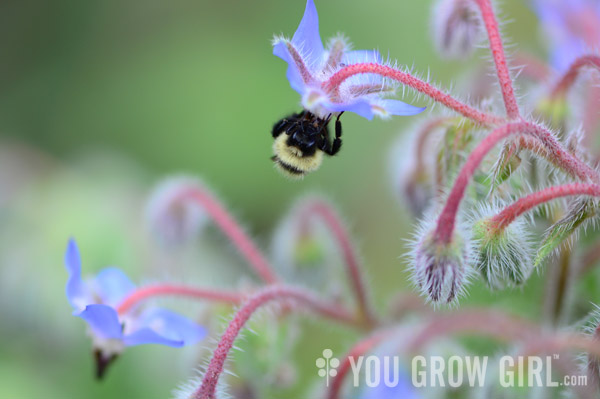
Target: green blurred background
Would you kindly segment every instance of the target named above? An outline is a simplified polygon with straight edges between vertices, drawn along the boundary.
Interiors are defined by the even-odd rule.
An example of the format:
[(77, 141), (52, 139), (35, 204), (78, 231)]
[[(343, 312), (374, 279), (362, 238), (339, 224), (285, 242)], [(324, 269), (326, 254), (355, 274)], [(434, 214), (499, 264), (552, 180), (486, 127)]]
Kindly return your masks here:
[[(210, 268), (215, 258), (229, 258), (243, 274), (242, 261), (217, 238), (200, 239), (182, 255), (158, 250), (146, 230), (142, 211), (150, 188), (164, 176), (184, 172), (202, 177), (224, 200), (263, 247), (268, 248), (271, 233), (294, 199), (306, 193), (321, 192), (336, 202), (358, 242), (374, 288), (374, 299), (381, 312), (394, 292), (409, 290), (402, 260), (413, 221), (394, 194), (388, 173), (389, 147), (418, 118), (404, 117), (369, 122), (354, 115), (344, 115), (344, 147), (339, 157), (325, 160), (322, 169), (300, 182), (285, 180), (272, 167), (270, 127), (281, 117), (298, 110), (298, 97), (285, 79), (285, 63), (271, 54), (270, 40), (274, 34), (292, 35), (303, 13), (304, 1), (213, 1), (163, 0), (129, 1), (22, 0), (0, 4), (0, 291), (0, 398), (164, 398), (179, 383), (191, 376), (198, 357), (195, 349), (181, 351), (156, 347), (135, 348), (127, 352), (101, 384), (93, 380), (90, 344), (82, 321), (72, 317), (64, 293), (66, 274), (61, 260), (68, 237), (77, 237), (84, 259), (84, 273), (91, 273), (109, 264), (125, 268), (135, 281), (151, 281), (173, 274), (184, 277), (190, 268)], [(323, 39), (343, 31), (357, 48), (376, 48), (401, 64), (412, 65), (444, 85), (465, 79), (465, 71), (489, 59), (484, 49), (465, 62), (444, 62), (435, 53), (430, 34), (430, 1), (372, 1), (316, 0)], [(502, 12), (513, 20), (503, 29), (519, 48), (543, 56), (534, 15), (521, 0), (503, 1)], [(540, 309), (540, 284), (534, 280), (527, 290), (494, 294), (475, 288), (465, 303), (492, 304), (534, 316)], [(343, 351), (355, 336), (339, 338), (335, 329), (297, 355), (308, 379), (316, 379), (314, 360), (325, 345)], [(227, 284), (207, 271), (201, 273), (209, 282)], [(232, 284), (240, 278), (233, 272)]]

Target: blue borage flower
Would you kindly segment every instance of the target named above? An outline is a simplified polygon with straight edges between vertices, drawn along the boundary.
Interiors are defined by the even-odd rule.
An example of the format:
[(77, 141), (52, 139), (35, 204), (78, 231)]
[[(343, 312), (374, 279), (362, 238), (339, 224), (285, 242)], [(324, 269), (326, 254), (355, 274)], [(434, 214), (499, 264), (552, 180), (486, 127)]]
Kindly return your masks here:
[(598, 50), (600, 43), (600, 2), (596, 0), (533, 0), (534, 9), (541, 21), (543, 29), (551, 44), (551, 63), (558, 71), (565, 71), (576, 58), (592, 50)]
[(322, 118), (327, 118), (328, 114), (346, 111), (352, 112), (371, 120), (375, 114), (384, 117), (392, 115), (414, 115), (422, 112), (425, 108), (416, 107), (397, 100), (384, 99), (383, 94), (393, 94), (393, 88), (382, 77), (370, 74), (357, 75), (349, 79), (337, 90), (327, 92), (323, 88), (323, 83), (336, 72), (345, 66), (360, 63), (383, 63), (380, 54), (376, 51), (359, 50), (349, 51), (349, 45), (343, 37), (337, 37), (331, 40), (326, 50), (320, 38), (317, 11), (313, 0), (308, 0), (303, 18), (291, 40), (281, 37), (276, 37), (273, 42), (273, 54), (288, 62), (287, 77), (292, 88), (302, 96), (302, 104), (305, 109)]
[(66, 287), (66, 295), (73, 309), (73, 314), (87, 321), (93, 342), (97, 364), (97, 376), (101, 378), (106, 368), (125, 347), (146, 344), (158, 344), (177, 347), (195, 343), (204, 337), (206, 333), (205, 329), (188, 319), (167, 310), (156, 308), (139, 309), (135, 308), (122, 315), (118, 314), (116, 307), (137, 288), (120, 269), (114, 268), (103, 269), (92, 279), (83, 281), (81, 277), (81, 261), (79, 251), (75, 241), (71, 239), (68, 244), (65, 256), (65, 263), (69, 276)]

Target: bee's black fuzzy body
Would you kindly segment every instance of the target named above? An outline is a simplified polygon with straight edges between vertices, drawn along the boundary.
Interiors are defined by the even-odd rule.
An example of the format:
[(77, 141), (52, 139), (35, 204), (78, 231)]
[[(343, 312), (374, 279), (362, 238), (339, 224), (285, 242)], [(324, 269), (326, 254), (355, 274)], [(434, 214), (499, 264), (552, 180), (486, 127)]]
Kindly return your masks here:
[(279, 170), (289, 177), (300, 178), (320, 167), (324, 153), (331, 156), (335, 155), (340, 149), (342, 143), (341, 139), (342, 129), (339, 119), (341, 113), (337, 116), (335, 128), (335, 139), (331, 141), (328, 128), (331, 114), (327, 119), (320, 118), (308, 111), (291, 115), (279, 121), (273, 126), (272, 135), (275, 140), (273, 147), (275, 154), (272, 158)]

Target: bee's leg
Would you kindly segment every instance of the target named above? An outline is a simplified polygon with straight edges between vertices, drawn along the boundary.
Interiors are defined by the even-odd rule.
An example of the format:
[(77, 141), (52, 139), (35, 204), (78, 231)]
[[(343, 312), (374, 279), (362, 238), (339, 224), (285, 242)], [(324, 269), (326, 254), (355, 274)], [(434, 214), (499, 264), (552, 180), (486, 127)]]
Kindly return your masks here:
[(285, 131), (289, 121), (287, 118), (283, 118), (283, 119), (275, 123), (272, 129), (272, 137), (274, 138), (278, 137), (281, 133)]
[(334, 155), (334, 152), (332, 150), (332, 144), (330, 138), (329, 132), (327, 126), (324, 126), (321, 130), (319, 135), (318, 140), (317, 146), (320, 150), (329, 155)]
[(330, 154), (331, 150), (331, 144), (329, 138), (329, 134), (327, 130), (327, 126), (323, 127), (322, 127), (317, 138), (317, 148), (327, 154)]
[(332, 143), (331, 148), (331, 154), (329, 155), (335, 155), (340, 150), (342, 143), (341, 137), (342, 135), (342, 126), (340, 120), (340, 118), (343, 113), (342, 111), (337, 117), (335, 124), (335, 138)]
[(299, 113), (290, 115), (282, 119), (274, 124), (272, 131), (272, 137), (276, 138), (282, 133), (290, 134), (290, 130), (300, 124), (301, 119), (303, 118), (307, 111), (304, 111)]
[(304, 129), (301, 123), (295, 122), (290, 122), (287, 127), (286, 126), (285, 132), (289, 137), (300, 130), (304, 131)]

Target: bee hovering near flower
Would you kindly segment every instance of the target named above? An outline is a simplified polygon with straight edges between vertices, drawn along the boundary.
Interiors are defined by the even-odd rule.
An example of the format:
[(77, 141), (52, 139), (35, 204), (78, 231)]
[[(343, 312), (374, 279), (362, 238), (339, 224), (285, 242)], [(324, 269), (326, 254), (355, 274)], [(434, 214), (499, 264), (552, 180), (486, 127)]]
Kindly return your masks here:
[(335, 139), (331, 142), (328, 127), (331, 114), (325, 119), (320, 118), (308, 111), (291, 115), (276, 123), (273, 128), (272, 134), (275, 140), (273, 147), (275, 154), (272, 158), (279, 170), (286, 175), (293, 178), (299, 178), (304, 176), (308, 173), (318, 169), (322, 161), (324, 153), (331, 156), (335, 155), (340, 150), (342, 142), (341, 138), (342, 130), (339, 118), (343, 112), (338, 114), (335, 124)]
[[(275, 124), (272, 133), (275, 140), (273, 148), (275, 154), (272, 158), (279, 170), (292, 177), (302, 177), (318, 168), (322, 162), (323, 154), (334, 155), (340, 150), (342, 130), (340, 116), (346, 111), (355, 113), (370, 120), (376, 114), (384, 118), (393, 115), (414, 115), (422, 112), (425, 108), (416, 107), (397, 100), (383, 98), (383, 94), (394, 94), (394, 87), (380, 76), (372, 74), (361, 74), (348, 79), (338, 87), (328, 89), (325, 84), (330, 77), (344, 67), (359, 63), (371, 63), (382, 64), (381, 55), (376, 51), (359, 50), (349, 51), (349, 45), (343, 37), (336, 37), (330, 41), (329, 46), (325, 49), (320, 38), (317, 13), (313, 0), (308, 0), (304, 15), (296, 32), (291, 40), (281, 37), (276, 37), (273, 43), (274, 47), (273, 53), (288, 63), (287, 76), (292, 88), (300, 94), (303, 111), (284, 118)], [(335, 137), (332, 141), (329, 136), (328, 123), (335, 118)]]

